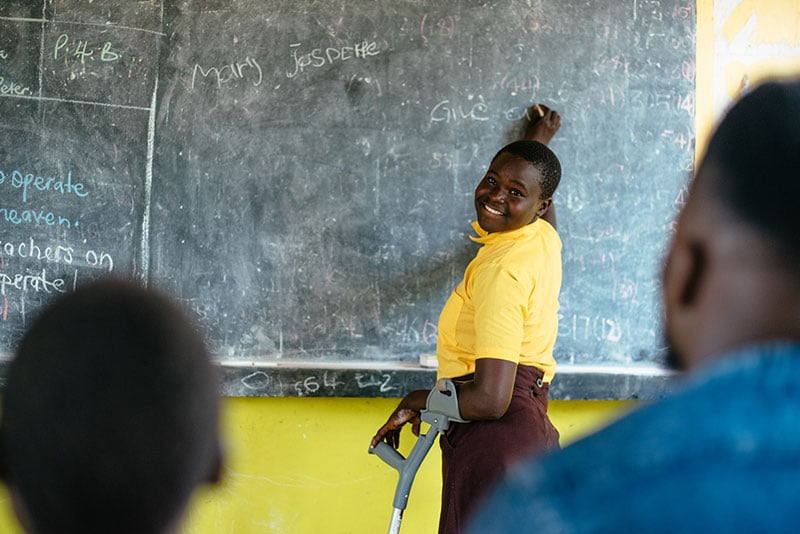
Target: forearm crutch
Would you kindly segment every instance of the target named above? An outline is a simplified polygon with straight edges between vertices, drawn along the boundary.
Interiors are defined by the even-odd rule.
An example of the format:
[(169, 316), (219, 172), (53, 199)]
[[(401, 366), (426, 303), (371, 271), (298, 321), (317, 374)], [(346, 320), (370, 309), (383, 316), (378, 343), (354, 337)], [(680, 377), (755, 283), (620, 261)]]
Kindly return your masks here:
[(393, 501), (393, 512), (388, 532), (392, 534), (398, 534), (403, 513), (406, 507), (412, 483), (419, 468), (437, 436), (447, 431), (451, 422), (466, 423), (460, 416), (455, 384), (450, 379), (439, 381), (446, 387), (446, 391), (441, 391), (435, 387), (430, 392), (427, 399), (426, 409), (422, 410), (420, 416), (422, 421), (430, 425), (428, 432), (419, 436), (407, 458), (385, 442), (381, 441), (374, 448), (370, 447), (368, 452), (376, 455), (399, 472), (399, 478)]

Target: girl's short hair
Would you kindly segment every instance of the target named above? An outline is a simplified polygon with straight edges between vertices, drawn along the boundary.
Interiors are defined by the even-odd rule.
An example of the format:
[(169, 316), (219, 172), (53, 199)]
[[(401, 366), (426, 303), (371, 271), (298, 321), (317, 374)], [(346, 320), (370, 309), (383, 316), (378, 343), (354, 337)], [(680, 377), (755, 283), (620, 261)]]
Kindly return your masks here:
[(509, 153), (524, 159), (533, 165), (540, 171), (541, 177), (541, 200), (552, 198), (559, 184), (561, 176), (561, 167), (560, 162), (555, 154), (545, 145), (536, 141), (520, 140), (511, 143), (501, 148), (493, 158), (492, 162), (503, 153)]

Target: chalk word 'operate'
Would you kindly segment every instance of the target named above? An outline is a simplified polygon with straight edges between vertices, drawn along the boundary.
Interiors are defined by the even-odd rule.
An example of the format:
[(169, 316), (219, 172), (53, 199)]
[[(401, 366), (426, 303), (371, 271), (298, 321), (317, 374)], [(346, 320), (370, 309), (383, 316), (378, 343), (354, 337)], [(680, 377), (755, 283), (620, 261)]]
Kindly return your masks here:
[(0, 295), (7, 295), (7, 288), (19, 290), (23, 292), (48, 293), (54, 292), (63, 293), (68, 290), (64, 278), (48, 278), (46, 269), (42, 269), (41, 273), (31, 274), (23, 274), (19, 273), (15, 274), (0, 273)]
[(432, 109), (430, 113), (430, 122), (434, 123), (441, 122), (449, 123), (461, 120), (484, 121), (489, 120), (488, 114), (488, 107), (485, 103), (481, 95), (475, 103), (461, 104), (451, 104), (450, 100), (444, 100), (436, 104)]
[[(37, 176), (32, 173), (24, 173), (18, 170), (11, 171), (10, 185), (16, 189), (22, 189), (22, 198), (23, 202), (27, 202), (28, 191), (33, 189), (44, 192), (51, 191), (65, 195), (72, 194), (80, 198), (87, 197), (89, 193), (82, 182), (77, 181), (73, 181), (72, 171), (68, 171), (66, 180), (60, 176), (53, 176), (49, 177)], [(0, 185), (5, 184), (8, 178), (4, 171), (0, 171)]]
[(263, 71), (259, 64), (255, 59), (248, 56), (243, 61), (230, 63), (218, 68), (214, 67), (205, 68), (196, 63), (192, 75), (191, 88), (194, 89), (198, 73), (203, 78), (211, 78), (216, 84), (218, 88), (233, 81), (242, 80), (249, 77), (253, 79), (252, 84), (257, 87), (263, 82)]
[(293, 78), (304, 71), (307, 67), (319, 68), (327, 64), (329, 65), (339, 61), (343, 62), (352, 59), (363, 59), (380, 54), (377, 43), (365, 40), (352, 46), (347, 46), (320, 48), (315, 48), (307, 53), (300, 53), (301, 43), (290, 44), (291, 54), (293, 62), (293, 70), (286, 72), (287, 78)]

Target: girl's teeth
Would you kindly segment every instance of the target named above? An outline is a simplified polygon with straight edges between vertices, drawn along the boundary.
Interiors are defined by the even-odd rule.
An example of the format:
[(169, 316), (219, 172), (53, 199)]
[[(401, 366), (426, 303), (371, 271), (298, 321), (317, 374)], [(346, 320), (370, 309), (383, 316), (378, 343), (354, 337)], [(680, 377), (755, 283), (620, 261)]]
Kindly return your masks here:
[(487, 205), (484, 205), (485, 209), (491, 213), (495, 215), (502, 215), (502, 212), (496, 210)]

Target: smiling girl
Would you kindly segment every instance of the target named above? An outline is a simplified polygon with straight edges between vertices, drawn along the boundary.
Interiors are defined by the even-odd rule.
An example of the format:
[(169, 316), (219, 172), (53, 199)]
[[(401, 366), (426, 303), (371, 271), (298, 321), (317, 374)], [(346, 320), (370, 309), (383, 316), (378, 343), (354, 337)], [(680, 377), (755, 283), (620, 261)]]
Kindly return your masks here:
[[(482, 246), (443, 308), (439, 319), (437, 349), (438, 368), (437, 379), (451, 378), (457, 385), (460, 416), (471, 423), (456, 424), (440, 439), (443, 467), (443, 489), (439, 533), (460, 533), (486, 491), (522, 457), (558, 446), (558, 433), (547, 416), (547, 394), (555, 369), (553, 351), (557, 330), (558, 297), (561, 284), (561, 241), (556, 231), (552, 198), (561, 176), (560, 162), (546, 145), (561, 125), (559, 114), (539, 104), (532, 108), (536, 118), (528, 127), (524, 139), (505, 146), (495, 156), (475, 191), (476, 222), (472, 225), (478, 237), (470, 237)], [(425, 406), (429, 390), (418, 390), (408, 393), (373, 439), (373, 446), (382, 440), (397, 448), (401, 427), (410, 421), (415, 435), (419, 432), (419, 413)]]

